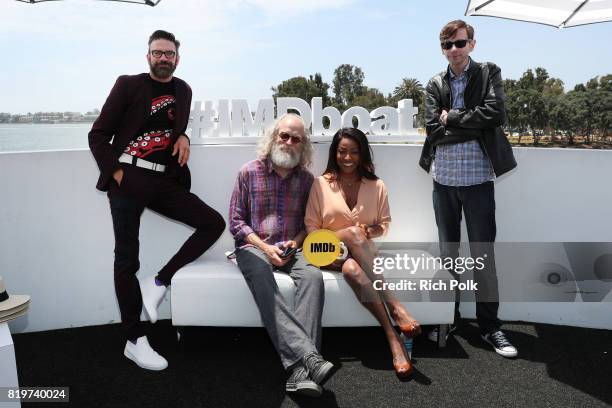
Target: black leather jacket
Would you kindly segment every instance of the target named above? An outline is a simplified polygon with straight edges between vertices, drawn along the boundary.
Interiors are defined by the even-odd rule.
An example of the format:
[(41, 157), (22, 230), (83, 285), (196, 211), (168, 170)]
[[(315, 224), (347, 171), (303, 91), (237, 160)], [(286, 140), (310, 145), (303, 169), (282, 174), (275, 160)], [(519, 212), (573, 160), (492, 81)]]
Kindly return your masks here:
[[(505, 95), (502, 84), (500, 68), (492, 63), (479, 63), (472, 61), (468, 71), (468, 81), (464, 94), (464, 109), (451, 109), (451, 97), (450, 82), (448, 70), (441, 72), (430, 80), (426, 88), (425, 116), (427, 137), (423, 147), (419, 164), (425, 171), (429, 172), (435, 152), (435, 147), (440, 144), (451, 144), (464, 142), (470, 140), (478, 140), (479, 144), (490, 161), (496, 176), (500, 176), (513, 168), (517, 165), (510, 145), (501, 127), (506, 122)], [(442, 125), (439, 120), (442, 110), (448, 110), (447, 122), (446, 126)]]

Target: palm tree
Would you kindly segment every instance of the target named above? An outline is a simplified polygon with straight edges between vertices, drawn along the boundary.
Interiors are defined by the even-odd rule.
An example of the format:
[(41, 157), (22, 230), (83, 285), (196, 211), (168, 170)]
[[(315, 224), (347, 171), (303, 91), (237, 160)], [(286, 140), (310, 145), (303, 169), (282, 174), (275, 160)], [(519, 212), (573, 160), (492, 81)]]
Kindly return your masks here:
[(414, 78), (403, 78), (400, 85), (396, 86), (393, 92), (393, 98), (395, 102), (396, 102), (402, 99), (412, 99), (414, 106), (420, 106), (424, 96), (424, 88), (418, 80)]

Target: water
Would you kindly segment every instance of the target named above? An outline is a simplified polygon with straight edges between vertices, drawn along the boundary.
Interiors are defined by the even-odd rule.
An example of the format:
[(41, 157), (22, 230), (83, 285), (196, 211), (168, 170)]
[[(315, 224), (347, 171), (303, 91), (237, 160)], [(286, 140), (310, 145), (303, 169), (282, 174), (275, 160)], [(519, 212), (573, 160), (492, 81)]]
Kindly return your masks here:
[(56, 150), (79, 149), (89, 149), (88, 144), (87, 135), (93, 123), (77, 123), (75, 124), (0, 124), (0, 152), (31, 151)]

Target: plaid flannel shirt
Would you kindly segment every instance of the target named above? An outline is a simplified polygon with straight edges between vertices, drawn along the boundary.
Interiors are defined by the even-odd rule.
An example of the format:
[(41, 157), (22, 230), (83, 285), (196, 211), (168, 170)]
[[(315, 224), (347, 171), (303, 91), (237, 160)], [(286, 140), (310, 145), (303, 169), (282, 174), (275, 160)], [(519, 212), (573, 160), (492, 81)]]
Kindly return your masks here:
[(247, 163), (240, 169), (230, 201), (229, 224), (230, 233), (234, 236), (236, 248), (248, 245), (245, 240), (247, 235), (254, 233), (265, 242), (272, 245), (291, 240), (305, 229), (304, 224), (305, 209), (314, 176), (307, 170), (299, 167), (294, 169), (284, 180), (274, 170), (270, 160), (257, 159)]

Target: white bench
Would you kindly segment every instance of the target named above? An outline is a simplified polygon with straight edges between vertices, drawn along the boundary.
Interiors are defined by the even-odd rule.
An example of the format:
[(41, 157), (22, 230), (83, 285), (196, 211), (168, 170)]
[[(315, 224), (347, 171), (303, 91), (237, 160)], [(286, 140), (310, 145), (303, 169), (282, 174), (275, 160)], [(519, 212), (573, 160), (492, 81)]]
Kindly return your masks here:
[[(263, 327), (259, 312), (244, 278), (237, 266), (229, 260), (211, 260), (203, 259), (190, 264), (178, 271), (172, 279), (171, 292), (171, 301), (172, 323), (176, 326), (252, 327)], [(322, 322), (323, 327), (344, 327), (377, 326), (378, 322), (360, 303), (340, 273), (327, 271), (323, 271), (325, 290), (325, 303)], [(454, 320), (454, 301), (452, 297), (447, 296), (441, 302), (440, 293), (431, 293), (427, 291), (403, 293), (400, 299), (421, 325), (440, 325), (441, 333), (445, 334), (446, 326)], [(293, 300), (295, 285), (289, 276), (281, 272), (273, 272), (282, 294), (290, 304)], [(444, 270), (432, 271), (423, 270), (416, 273), (410, 277), (423, 278), (451, 279), (451, 275)], [(442, 348), (445, 344), (445, 336), (441, 334), (439, 344)]]

